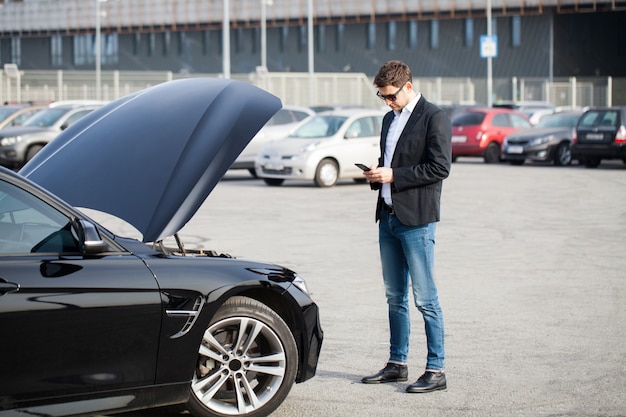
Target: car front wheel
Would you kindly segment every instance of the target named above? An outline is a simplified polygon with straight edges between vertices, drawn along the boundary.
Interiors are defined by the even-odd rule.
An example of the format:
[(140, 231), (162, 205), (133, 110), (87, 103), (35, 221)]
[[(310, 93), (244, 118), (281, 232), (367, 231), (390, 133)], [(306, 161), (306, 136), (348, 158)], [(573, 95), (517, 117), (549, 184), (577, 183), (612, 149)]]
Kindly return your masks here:
[(337, 163), (331, 159), (323, 159), (319, 164), (316, 170), (314, 181), (318, 187), (331, 187), (335, 185), (338, 179), (339, 173), (339, 169)]
[(197, 417), (234, 416), (257, 417), (268, 415), (281, 404), (289, 392), (294, 382), (297, 370), (298, 356), (296, 344), (289, 328), (277, 313), (264, 304), (253, 299), (238, 296), (230, 299), (218, 310), (204, 334), (199, 350), (199, 354), (195, 372), (191, 384), (191, 395), (187, 405), (192, 414)]
[(554, 164), (558, 166), (566, 166), (571, 164), (571, 154), (570, 147), (568, 143), (564, 142), (559, 145), (556, 150), (554, 160)]

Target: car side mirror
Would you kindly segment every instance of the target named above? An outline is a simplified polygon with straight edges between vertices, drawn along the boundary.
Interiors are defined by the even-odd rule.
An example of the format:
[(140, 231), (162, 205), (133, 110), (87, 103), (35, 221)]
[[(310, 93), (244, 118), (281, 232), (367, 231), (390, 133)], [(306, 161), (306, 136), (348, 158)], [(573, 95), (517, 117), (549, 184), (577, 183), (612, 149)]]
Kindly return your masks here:
[(98, 230), (93, 223), (83, 219), (80, 219), (75, 223), (77, 228), (79, 239), (85, 253), (90, 254), (100, 253), (104, 252), (108, 249), (108, 245), (102, 240)]
[(345, 139), (351, 139), (359, 137), (357, 132), (347, 132), (344, 136)]

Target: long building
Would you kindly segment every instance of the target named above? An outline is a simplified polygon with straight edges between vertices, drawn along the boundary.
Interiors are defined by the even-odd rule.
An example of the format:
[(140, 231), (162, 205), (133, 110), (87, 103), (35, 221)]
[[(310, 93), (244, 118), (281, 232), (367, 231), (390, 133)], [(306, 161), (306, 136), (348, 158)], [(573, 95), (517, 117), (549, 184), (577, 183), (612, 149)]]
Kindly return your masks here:
[[(626, 77), (626, 32), (620, 27), (626, 19), (626, 1), (608, 0), (223, 0), (0, 0), (0, 64), (15, 63), (20, 70), (94, 70), (94, 64), (104, 71), (167, 71), (177, 74), (220, 74), (225, 70), (225, 61), (233, 74), (258, 73), (260, 68), (271, 72), (362, 73), (372, 77), (383, 61), (399, 58), (410, 64), (416, 77), (454, 77), (485, 78), (487, 56), (492, 56), (492, 77), (552, 79), (572, 77)], [(613, 101), (626, 103), (621, 87)]]

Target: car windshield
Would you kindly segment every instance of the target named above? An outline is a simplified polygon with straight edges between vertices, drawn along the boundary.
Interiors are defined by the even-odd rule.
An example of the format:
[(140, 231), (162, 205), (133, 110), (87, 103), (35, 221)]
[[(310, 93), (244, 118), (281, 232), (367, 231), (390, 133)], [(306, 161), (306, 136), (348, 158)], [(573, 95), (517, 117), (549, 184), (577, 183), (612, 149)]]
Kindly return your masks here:
[(453, 126), (473, 126), (482, 124), (486, 114), (482, 112), (465, 112), (459, 114), (453, 118), (452, 123)]
[(65, 114), (66, 114), (67, 110), (55, 108), (51, 108), (39, 112), (35, 114), (23, 123), (24, 126), (49, 127), (53, 125)]
[(289, 137), (296, 138), (321, 138), (333, 136), (340, 128), (347, 119), (346, 117), (327, 115), (317, 116), (310, 119), (292, 133)]
[(0, 107), (0, 122), (4, 120), (16, 111), (18, 110), (15, 108), (10, 107), (6, 107), (4, 108)]
[(589, 111), (584, 114), (580, 119), (579, 126), (590, 127), (613, 127), (617, 126), (618, 116), (618, 111), (612, 110), (599, 110), (597, 111)]
[(580, 115), (576, 114), (561, 115), (559, 114), (550, 114), (542, 117), (539, 122), (534, 126), (537, 128), (548, 128), (559, 127), (574, 128), (580, 117)]

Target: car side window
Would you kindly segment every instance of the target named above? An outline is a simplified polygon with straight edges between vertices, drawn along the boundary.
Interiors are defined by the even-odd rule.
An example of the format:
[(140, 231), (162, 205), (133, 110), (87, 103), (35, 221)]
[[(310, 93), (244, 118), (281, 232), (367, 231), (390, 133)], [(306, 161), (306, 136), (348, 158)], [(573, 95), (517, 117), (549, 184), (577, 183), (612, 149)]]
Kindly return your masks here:
[(299, 111), (294, 111), (296, 110), (292, 111), (292, 114), (295, 120), (295, 121), (299, 121), (304, 120), (307, 116), (308, 118), (309, 114), (305, 112)]
[(492, 122), (493, 126), (511, 126), (508, 115), (503, 113), (498, 114), (494, 115), (493, 120)]
[(346, 132), (346, 137), (351, 138), (358, 138), (376, 136), (375, 123), (376, 125), (375, 119), (371, 117), (365, 117), (356, 120), (350, 125)]
[(511, 118), (512, 124), (514, 127), (521, 128), (527, 128), (531, 127), (530, 123), (525, 119), (515, 114), (511, 114), (510, 116)]
[(93, 110), (84, 110), (75, 113), (68, 117), (68, 118), (64, 124), (67, 128)]
[(80, 245), (73, 231), (71, 219), (37, 197), (16, 186), (4, 181), (0, 181), (0, 256), (5, 255), (25, 254), (38, 252), (55, 253), (75, 253), (80, 252)]

